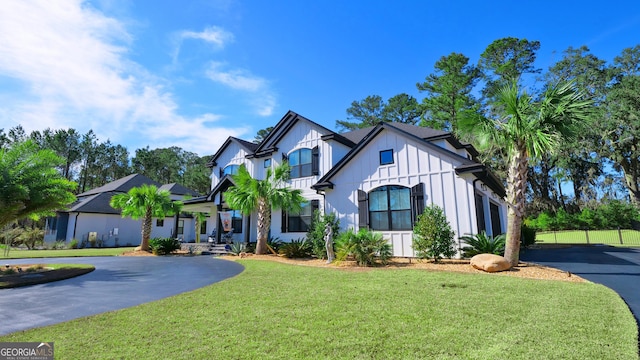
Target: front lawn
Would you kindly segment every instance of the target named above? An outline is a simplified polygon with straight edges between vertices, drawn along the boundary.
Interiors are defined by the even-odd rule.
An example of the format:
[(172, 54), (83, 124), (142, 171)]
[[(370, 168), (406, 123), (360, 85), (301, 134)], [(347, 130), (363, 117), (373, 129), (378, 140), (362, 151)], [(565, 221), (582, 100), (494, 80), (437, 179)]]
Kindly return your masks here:
[(51, 250), (20, 250), (12, 249), (6, 258), (2, 252), (0, 252), (0, 259), (40, 258), (69, 257), (110, 256), (118, 256), (125, 252), (132, 251), (135, 247), (119, 247), (117, 248), (95, 248), (73, 249)]
[(536, 242), (546, 244), (605, 244), (615, 246), (640, 246), (640, 232), (635, 230), (625, 229), (621, 230), (589, 230), (588, 232), (583, 230), (571, 230), (538, 232), (536, 235)]
[(634, 318), (619, 296), (606, 287), (596, 284), (524, 279), (480, 274), (463, 274), (407, 269), (363, 269), (347, 270), (308, 267), (254, 260), (243, 260), (246, 270), (238, 276), (198, 290), (136, 307), (0, 337), (0, 341), (54, 341), (56, 358), (69, 359), (410, 359), (638, 359), (637, 327)]

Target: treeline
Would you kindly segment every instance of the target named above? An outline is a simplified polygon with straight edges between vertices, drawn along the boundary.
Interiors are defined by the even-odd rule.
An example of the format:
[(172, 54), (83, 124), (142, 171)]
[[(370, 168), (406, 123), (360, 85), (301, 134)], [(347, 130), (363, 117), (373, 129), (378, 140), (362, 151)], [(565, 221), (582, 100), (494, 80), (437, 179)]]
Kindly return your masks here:
[(20, 125), (5, 131), (0, 128), (0, 150), (29, 139), (34, 141), (41, 149), (48, 149), (53, 151), (65, 161), (57, 168), (67, 180), (78, 182), (77, 193), (81, 193), (134, 173), (142, 174), (162, 184), (177, 183), (197, 191), (202, 194), (206, 194), (210, 189), (210, 170), (205, 166), (210, 156), (201, 157), (194, 153), (186, 151), (179, 147), (152, 149), (147, 148), (137, 149), (132, 157), (127, 147), (107, 141), (99, 141), (92, 129), (83, 135), (74, 129), (46, 129), (42, 131), (33, 131), (28, 135)]
[[(464, 54), (455, 52), (442, 57), (437, 61), (433, 72), (415, 86), (425, 96), (421, 101), (405, 93), (395, 95), (386, 101), (378, 95), (371, 95), (362, 100), (354, 101), (346, 111), (347, 119), (336, 121), (336, 127), (343, 131), (372, 126), (381, 121), (399, 121), (453, 132), (462, 140), (476, 144), (492, 139), (473, 137), (459, 128), (460, 124), (473, 117), (487, 117), (499, 121), (495, 98), (504, 87), (515, 83), (534, 99), (539, 99), (542, 93), (557, 83), (570, 82), (582, 95), (582, 99), (592, 102), (592, 110), (587, 119), (571, 129), (574, 135), (560, 140), (558, 148), (529, 164), (527, 192), (527, 212), (530, 217), (543, 212), (554, 214), (560, 210), (570, 214), (578, 214), (587, 209), (594, 211), (602, 204), (616, 199), (629, 201), (637, 207), (640, 203), (640, 79), (640, 45), (624, 49), (609, 63), (599, 58), (585, 46), (566, 49), (559, 60), (544, 70), (534, 65), (541, 42), (514, 38), (502, 38), (488, 45), (475, 64)], [(481, 154), (481, 161), (490, 166), (501, 179), (506, 179), (505, 149), (495, 147)], [(572, 188), (573, 195), (566, 195), (566, 187)]]
[(525, 224), (540, 231), (563, 230), (596, 230), (629, 229), (633, 228), (633, 224), (640, 220), (640, 214), (635, 206), (627, 202), (623, 202), (618, 200), (611, 200), (593, 209), (587, 208), (583, 209), (579, 212), (571, 214), (562, 209), (558, 209), (555, 213), (547, 212), (541, 212), (537, 216), (526, 219)]

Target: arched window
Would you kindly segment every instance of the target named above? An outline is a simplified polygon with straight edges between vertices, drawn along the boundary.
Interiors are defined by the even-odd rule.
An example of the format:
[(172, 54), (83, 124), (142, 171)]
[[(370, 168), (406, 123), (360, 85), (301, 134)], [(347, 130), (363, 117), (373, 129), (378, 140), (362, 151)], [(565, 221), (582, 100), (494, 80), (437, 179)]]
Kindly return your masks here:
[(373, 190), (368, 194), (370, 226), (372, 230), (412, 230), (411, 190), (410, 188), (396, 185), (380, 186)]
[(288, 159), (291, 169), (290, 178), (299, 178), (303, 177), (312, 176), (312, 149), (305, 148), (294, 151), (288, 155)]
[(238, 165), (229, 165), (225, 167), (223, 171), (222, 176), (227, 175), (236, 175), (240, 166)]

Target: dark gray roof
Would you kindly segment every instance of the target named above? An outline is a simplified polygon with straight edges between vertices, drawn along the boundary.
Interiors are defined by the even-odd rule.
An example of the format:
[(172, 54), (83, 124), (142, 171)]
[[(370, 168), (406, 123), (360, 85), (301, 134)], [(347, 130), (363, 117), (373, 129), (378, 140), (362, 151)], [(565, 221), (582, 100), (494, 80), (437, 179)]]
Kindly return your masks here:
[(128, 192), (131, 188), (143, 185), (153, 185), (162, 190), (167, 190), (174, 195), (183, 195), (200, 196), (197, 192), (176, 183), (163, 185), (145, 176), (138, 174), (133, 174), (80, 194), (77, 197), (77, 201), (70, 205), (66, 212), (102, 213), (103, 214), (120, 214), (120, 211), (112, 208), (109, 204), (112, 196), (119, 194)]
[(323, 129), (327, 133), (324, 135), (335, 134), (336, 133), (290, 110), (289, 110), (260, 144), (258, 148), (254, 152), (255, 157), (267, 156), (271, 154), (275, 151), (277, 151), (277, 144), (298, 121), (306, 121)]
[(95, 194), (107, 192), (122, 192), (120, 193), (128, 192), (131, 188), (138, 187), (142, 185), (154, 185), (160, 188), (161, 184), (143, 175), (137, 174), (132, 174), (122, 178), (106, 184), (102, 186), (85, 192), (78, 195), (78, 197), (82, 197)]
[[(420, 138), (425, 139), (429, 139), (444, 136), (452, 136), (449, 132), (433, 129), (431, 128), (396, 122), (393, 122), (392, 125), (397, 128), (404, 131), (412, 134)], [(359, 129), (348, 132), (343, 133), (339, 134), (357, 144), (363, 140), (365, 136), (371, 132), (375, 127), (375, 126)]]
[(171, 194), (176, 195), (189, 195), (195, 197), (196, 197), (201, 195), (197, 192), (191, 189), (187, 188), (182, 185), (176, 183), (172, 183), (170, 184), (166, 184), (159, 187), (159, 190), (166, 190), (170, 192)]
[(66, 211), (69, 212), (97, 213), (105, 214), (120, 214), (120, 211), (113, 208), (109, 204), (112, 196), (118, 194), (118, 192), (106, 192), (104, 193), (94, 194), (76, 202)]
[(219, 157), (224, 151), (231, 143), (236, 143), (246, 149), (249, 154), (253, 154), (260, 145), (251, 142), (230, 136), (225, 141), (215, 154), (211, 156), (207, 164), (207, 166), (211, 168), (217, 165), (216, 161)]

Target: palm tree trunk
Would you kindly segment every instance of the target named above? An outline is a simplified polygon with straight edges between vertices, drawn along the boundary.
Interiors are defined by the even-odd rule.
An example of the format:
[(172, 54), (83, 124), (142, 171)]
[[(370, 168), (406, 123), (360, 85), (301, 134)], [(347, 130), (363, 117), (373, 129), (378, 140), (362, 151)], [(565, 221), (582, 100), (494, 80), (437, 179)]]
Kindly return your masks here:
[(147, 208), (143, 219), (142, 232), (142, 238), (140, 246), (140, 251), (149, 251), (149, 241), (151, 233), (152, 223), (152, 208)]
[(257, 235), (256, 254), (265, 254), (268, 252), (267, 243), (268, 231), (270, 227), (271, 219), (271, 209), (265, 198), (259, 198), (258, 201), (257, 224)]
[(521, 143), (512, 150), (509, 161), (508, 177), (507, 182), (507, 200), (508, 204), (507, 223), (506, 245), (505, 250), (505, 258), (510, 262), (512, 266), (517, 266), (519, 261), (519, 255), (521, 235), (521, 229), (525, 208), (525, 195), (527, 179), (528, 160), (525, 148)]

